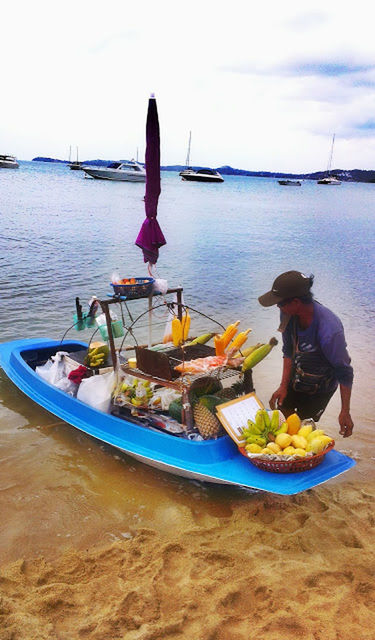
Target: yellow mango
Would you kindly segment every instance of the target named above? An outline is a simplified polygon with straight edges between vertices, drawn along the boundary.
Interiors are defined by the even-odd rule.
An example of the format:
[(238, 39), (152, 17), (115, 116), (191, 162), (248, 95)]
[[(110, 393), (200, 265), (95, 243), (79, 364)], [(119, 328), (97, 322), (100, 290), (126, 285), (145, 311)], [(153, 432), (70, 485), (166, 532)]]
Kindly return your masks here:
[(272, 455), (274, 452), (272, 450), (267, 447), (265, 448), (263, 448), (261, 452), (263, 454)]
[(267, 444), (267, 448), (272, 450), (270, 451), (272, 451), (277, 454), (281, 451), (281, 447), (275, 442), (271, 442)]
[(307, 439), (308, 435), (312, 432), (312, 425), (306, 425), (302, 427), (301, 427), (296, 435), (301, 436)]
[(292, 441), (291, 436), (287, 433), (281, 433), (276, 436), (275, 442), (283, 449), (290, 445)]
[(286, 421), (288, 425), (288, 431), (289, 435), (296, 435), (301, 427), (301, 421), (299, 417), (296, 413), (294, 413), (287, 417)]
[(291, 436), (293, 446), (294, 446), (297, 448), (306, 449), (307, 443), (307, 439), (302, 436), (298, 435), (295, 435)]
[(298, 455), (300, 457), (305, 457), (306, 455), (306, 450), (301, 448), (296, 448), (294, 454), (294, 455)]
[(320, 453), (329, 445), (332, 440), (333, 439), (328, 436), (322, 435), (316, 437), (309, 442), (306, 450), (315, 453), (315, 454)]
[(288, 455), (294, 455), (296, 450), (293, 446), (288, 446), (283, 450), (282, 454), (287, 456)]
[(261, 453), (262, 451), (262, 447), (255, 443), (251, 443), (251, 444), (245, 446), (246, 451), (247, 451), (251, 453)]
[(317, 430), (313, 430), (307, 437), (307, 440), (310, 441), (315, 438), (322, 435), (325, 435), (323, 430), (321, 429), (315, 429)]

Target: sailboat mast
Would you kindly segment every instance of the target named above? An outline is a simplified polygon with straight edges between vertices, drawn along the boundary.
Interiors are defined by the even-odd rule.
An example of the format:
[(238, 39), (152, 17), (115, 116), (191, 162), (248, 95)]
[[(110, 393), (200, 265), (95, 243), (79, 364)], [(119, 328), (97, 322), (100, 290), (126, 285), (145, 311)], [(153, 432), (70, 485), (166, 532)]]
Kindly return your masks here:
[(70, 144), (69, 151), (69, 164), (71, 161), (71, 146)]
[(189, 137), (188, 150), (186, 160), (186, 167), (188, 168), (190, 165), (190, 157), (191, 139), (191, 132), (190, 130)]
[(328, 161), (327, 171), (327, 175), (329, 176), (331, 172), (331, 168), (333, 155), (333, 151), (335, 138), (335, 134), (333, 134), (332, 144)]
[(77, 159), (77, 164), (78, 162), (78, 146), (76, 147)]

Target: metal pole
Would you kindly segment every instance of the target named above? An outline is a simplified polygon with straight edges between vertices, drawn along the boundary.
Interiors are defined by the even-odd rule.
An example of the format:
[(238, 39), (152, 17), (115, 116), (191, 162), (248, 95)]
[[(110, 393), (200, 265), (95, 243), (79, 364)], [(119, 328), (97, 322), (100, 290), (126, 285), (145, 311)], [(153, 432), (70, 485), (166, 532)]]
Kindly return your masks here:
[(107, 301), (100, 301), (101, 306), (106, 318), (107, 331), (113, 367), (115, 371), (117, 363), (117, 358), (114, 340), (112, 331), (111, 320), (109, 309)]

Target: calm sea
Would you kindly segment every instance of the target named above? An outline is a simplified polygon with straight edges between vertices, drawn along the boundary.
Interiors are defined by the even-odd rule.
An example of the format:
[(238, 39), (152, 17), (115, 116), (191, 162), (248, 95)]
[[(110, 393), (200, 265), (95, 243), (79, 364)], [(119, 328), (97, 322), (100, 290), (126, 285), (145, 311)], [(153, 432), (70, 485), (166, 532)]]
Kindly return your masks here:
[[(336, 188), (305, 181), (300, 188), (281, 187), (276, 180), (227, 176), (223, 184), (183, 183), (177, 173), (164, 172), (157, 216), (168, 244), (159, 251), (158, 276), (167, 280), (170, 287), (182, 285), (186, 304), (224, 323), (240, 319), (242, 329), (252, 327), (252, 342), (264, 342), (277, 333), (278, 317), (276, 308), (262, 309), (256, 299), (267, 290), (278, 273), (294, 268), (315, 276), (314, 292), (317, 299), (332, 309), (343, 321), (355, 371), (353, 406), (356, 436), (340, 443), (339, 449), (354, 455), (368, 446), (374, 425), (373, 382), (375, 359), (375, 266), (375, 184), (344, 183)], [(19, 171), (0, 171), (0, 292), (1, 298), (0, 341), (39, 336), (57, 338), (89, 338), (91, 333), (71, 330), (76, 295), (85, 307), (92, 294), (106, 297), (112, 272), (116, 270), (124, 277), (148, 275), (142, 256), (134, 242), (144, 218), (144, 184), (116, 183), (86, 179), (82, 171), (71, 171), (64, 165), (21, 161)], [(151, 498), (174, 505), (178, 493), (180, 501), (204, 501), (208, 510), (221, 501), (216, 492), (138, 465), (78, 433), (26, 399), (0, 371), (0, 424), (2, 440), (1, 491), (6, 487), (4, 508), (10, 523), (0, 548), (0, 555), (14, 556), (19, 543), (31, 552), (50, 550), (51, 540), (68, 529), (78, 545), (87, 541), (82, 532), (82, 509), (96, 535), (117, 535), (121, 527), (155, 518)], [(265, 403), (278, 384), (281, 370), (280, 344), (254, 373), (257, 394)], [(23, 533), (24, 519), (32, 516), (35, 509), (47, 517), (46, 531), (34, 521), (35, 536)], [(325, 415), (333, 435), (338, 436), (336, 422), (339, 403), (335, 397)], [(164, 310), (154, 311), (153, 340), (163, 338)], [(193, 315), (192, 333), (210, 331), (215, 326), (201, 316)], [(144, 300), (128, 304), (133, 319), (145, 310)], [(147, 321), (136, 324), (140, 342), (147, 337)], [(16, 502), (23, 505), (22, 517)], [(61, 530), (61, 516), (66, 522)]]

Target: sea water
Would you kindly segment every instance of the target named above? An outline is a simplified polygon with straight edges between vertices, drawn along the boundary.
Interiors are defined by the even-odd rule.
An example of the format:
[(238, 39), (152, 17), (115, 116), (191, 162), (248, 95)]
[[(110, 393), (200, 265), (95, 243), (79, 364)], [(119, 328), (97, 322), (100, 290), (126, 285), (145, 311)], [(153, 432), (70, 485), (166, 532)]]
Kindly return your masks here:
[[(365, 453), (372, 438), (375, 317), (374, 257), (375, 251), (375, 184), (343, 183), (339, 186), (324, 186), (307, 180), (298, 188), (282, 187), (273, 179), (226, 176), (223, 184), (183, 182), (177, 173), (163, 172), (157, 217), (168, 244), (161, 248), (156, 275), (168, 281), (169, 287), (183, 286), (184, 300), (193, 310), (191, 330), (195, 336), (239, 319), (242, 329), (252, 327), (249, 344), (268, 341), (274, 335), (280, 343), (253, 371), (257, 394), (265, 404), (280, 380), (282, 362), (277, 308), (262, 309), (256, 298), (267, 290), (280, 272), (292, 269), (315, 275), (314, 296), (341, 317), (355, 373), (352, 407), (356, 435), (344, 441), (338, 437), (339, 393), (331, 402), (324, 417), (341, 450), (364, 460), (353, 473), (368, 473)], [(92, 331), (76, 332), (72, 326), (77, 295), (84, 309), (92, 295), (106, 298), (112, 273), (116, 270), (123, 277), (148, 276), (141, 251), (134, 243), (144, 218), (144, 184), (100, 181), (86, 178), (83, 171), (70, 171), (66, 165), (21, 161), (19, 171), (0, 171), (0, 292), (1, 298), (0, 341), (36, 337), (90, 339)], [(156, 518), (154, 503), (170, 509), (203, 502), (206, 510), (227, 513), (229, 496), (201, 486), (152, 470), (91, 439), (52, 416), (23, 396), (0, 370), (0, 422), (2, 446), (0, 485), (8, 527), (0, 545), (0, 557), (16, 557), (19, 544), (30, 553), (53, 551), (55, 536), (72, 536), (76, 544), (84, 544), (99, 536), (119, 535), (119, 530), (140, 523), (148, 524)], [(123, 310), (125, 324), (136, 320), (134, 329), (138, 342), (148, 341), (148, 327), (145, 300), (130, 302)], [(152, 333), (153, 341), (162, 339), (166, 319), (163, 299), (155, 299)]]

